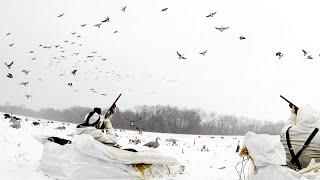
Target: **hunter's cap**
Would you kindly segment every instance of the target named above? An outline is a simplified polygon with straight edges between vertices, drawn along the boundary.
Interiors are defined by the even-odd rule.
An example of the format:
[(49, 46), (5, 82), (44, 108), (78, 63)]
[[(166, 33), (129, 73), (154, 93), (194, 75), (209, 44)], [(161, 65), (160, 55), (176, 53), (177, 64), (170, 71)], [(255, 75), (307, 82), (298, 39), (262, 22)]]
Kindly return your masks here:
[(101, 108), (95, 107), (94, 109), (94, 113), (95, 112), (99, 114), (101, 114)]

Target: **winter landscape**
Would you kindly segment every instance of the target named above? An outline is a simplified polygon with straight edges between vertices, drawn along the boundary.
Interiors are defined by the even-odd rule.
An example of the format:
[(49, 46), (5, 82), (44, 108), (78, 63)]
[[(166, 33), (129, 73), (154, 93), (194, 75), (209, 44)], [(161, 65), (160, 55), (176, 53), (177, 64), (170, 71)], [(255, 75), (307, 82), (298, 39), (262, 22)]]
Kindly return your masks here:
[(317, 109), (320, 105), (320, 87), (318, 83), (320, 63), (319, 35), (320, 27), (317, 22), (320, 13), (318, 1), (301, 2), (285, 0), (281, 1), (227, 0), (223, 1), (209, 0), (67, 0), (29, 0), (0, 1), (0, 84), (0, 179), (9, 180), (18, 179), (43, 180), (114, 179), (215, 179), (266, 180), (275, 179), (298, 180), (320, 179), (320, 174), (316, 172), (320, 167), (320, 113)]
[[(117, 134), (123, 139), (121, 144), (129, 146), (129, 139), (139, 138), (142, 142), (137, 145), (130, 145), (138, 149), (143, 144), (160, 136), (160, 147), (156, 150), (164, 154), (169, 154), (179, 159), (186, 167), (186, 173), (172, 177), (168, 177), (163, 179), (194, 179), (198, 178), (203, 179), (237, 179), (238, 175), (235, 166), (241, 159), (235, 151), (238, 140), (242, 141), (242, 137), (232, 136), (213, 136), (205, 135), (201, 136), (195, 135), (167, 134), (145, 132), (141, 135), (136, 131), (123, 131), (117, 130)], [(1, 179), (12, 180), (30, 179), (31, 180), (56, 179), (44, 173), (39, 169), (39, 165), (43, 149), (43, 144), (36, 140), (34, 136), (46, 135), (66, 137), (74, 132), (75, 124), (70, 124), (47, 120), (40, 120), (32, 118), (28, 118), (22, 117), (20, 129), (8, 128), (11, 123), (7, 120), (1, 119), (1, 138), (0, 142), (1, 150), (1, 162), (0, 169)], [(172, 141), (167, 141), (167, 139), (177, 139), (176, 145), (172, 145)], [(205, 144), (209, 151), (200, 151)], [(33, 125), (33, 122), (39, 122), (39, 125)], [(56, 129), (59, 127), (67, 127), (64, 129)], [(241, 166), (237, 167), (240, 173)]]

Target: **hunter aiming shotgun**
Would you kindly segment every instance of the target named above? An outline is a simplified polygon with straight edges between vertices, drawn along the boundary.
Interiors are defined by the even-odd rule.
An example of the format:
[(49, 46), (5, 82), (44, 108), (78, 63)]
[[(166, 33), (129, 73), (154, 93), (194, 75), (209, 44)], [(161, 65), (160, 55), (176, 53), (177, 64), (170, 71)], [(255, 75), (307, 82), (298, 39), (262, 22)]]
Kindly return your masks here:
[(105, 115), (105, 119), (106, 118), (113, 113), (113, 111), (112, 113), (113, 109), (116, 105), (116, 103), (122, 94), (119, 94), (119, 95), (109, 109)]
[(293, 105), (295, 108), (295, 112), (296, 114), (299, 108), (294, 104), (281, 95), (280, 96), (281, 98), (285, 100), (285, 101), (289, 103), (289, 107), (292, 108)]

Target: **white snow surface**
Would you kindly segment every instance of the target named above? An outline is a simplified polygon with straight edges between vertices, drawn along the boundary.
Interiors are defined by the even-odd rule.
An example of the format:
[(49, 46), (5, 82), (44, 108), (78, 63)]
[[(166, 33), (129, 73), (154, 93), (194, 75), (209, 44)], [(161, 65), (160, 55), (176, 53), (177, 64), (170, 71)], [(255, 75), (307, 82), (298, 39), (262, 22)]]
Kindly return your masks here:
[[(185, 165), (185, 174), (174, 176), (166, 179), (186, 180), (187, 179), (199, 179), (203, 180), (208, 179), (220, 180), (225, 179), (240, 179), (235, 168), (236, 164), (243, 159), (235, 151), (239, 140), (241, 145), (243, 140), (243, 136), (224, 136), (202, 135), (192, 135), (178, 134), (158, 133), (144, 132), (139, 135), (137, 131), (121, 130), (116, 128), (116, 132), (119, 137), (119, 144), (126, 148), (133, 148), (138, 150), (145, 149), (144, 144), (150, 141), (154, 141), (156, 137), (160, 137), (160, 146), (155, 150), (163, 154), (174, 157), (182, 164)], [(0, 113), (0, 170), (1, 180), (31, 180), (56, 179), (46, 174), (39, 169), (39, 165), (43, 150), (43, 144), (34, 137), (41, 136), (50, 136), (67, 137), (74, 132), (76, 124), (67, 123), (40, 119), (31, 118), (15, 115), (21, 118), (21, 128), (17, 129), (10, 127), (9, 119), (3, 119), (3, 113)], [(136, 138), (140, 139), (141, 143), (137, 145), (129, 144), (129, 139), (134, 139)], [(172, 146), (172, 142), (166, 140), (172, 138), (177, 139), (177, 145)], [(209, 151), (200, 151), (205, 144)], [(40, 122), (40, 125), (35, 126), (31, 123), (35, 121)], [(55, 129), (60, 126), (66, 126), (65, 130)], [(248, 174), (248, 167), (245, 172)]]

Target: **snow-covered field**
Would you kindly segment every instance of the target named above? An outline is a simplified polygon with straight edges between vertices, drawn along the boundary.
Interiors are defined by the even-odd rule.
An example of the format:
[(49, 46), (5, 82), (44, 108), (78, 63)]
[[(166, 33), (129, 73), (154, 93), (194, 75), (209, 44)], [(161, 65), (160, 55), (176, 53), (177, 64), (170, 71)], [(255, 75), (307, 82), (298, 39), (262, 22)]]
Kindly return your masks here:
[[(163, 154), (169, 155), (175, 157), (186, 167), (184, 174), (175, 176), (173, 179), (197, 179), (201, 180), (208, 179), (214, 180), (225, 179), (239, 179), (235, 166), (241, 159), (235, 151), (239, 140), (241, 145), (243, 137), (233, 136), (190, 135), (174, 134), (154, 133), (144, 132), (140, 134), (136, 131), (118, 130), (117, 128), (116, 132), (120, 139), (119, 144), (124, 145), (128, 145), (129, 139), (133, 139), (137, 138), (141, 140), (141, 144), (130, 146), (136, 149), (141, 148), (143, 144), (150, 141), (154, 141), (156, 137), (160, 137), (160, 145), (156, 150)], [(75, 124), (66, 123), (47, 120), (40, 120), (32, 118), (17, 116), (21, 118), (21, 128), (17, 129), (10, 127), (9, 119), (3, 119), (3, 113), (0, 113), (0, 180), (30, 180), (55, 179), (45, 174), (39, 169), (39, 165), (43, 149), (43, 144), (33, 137), (40, 135), (49, 135), (62, 137), (66, 137), (74, 132)], [(172, 138), (177, 139), (177, 146), (166, 140)], [(205, 144), (209, 151), (200, 151)], [(35, 121), (41, 124), (36, 126), (32, 124)], [(55, 129), (64, 125), (65, 129)]]

